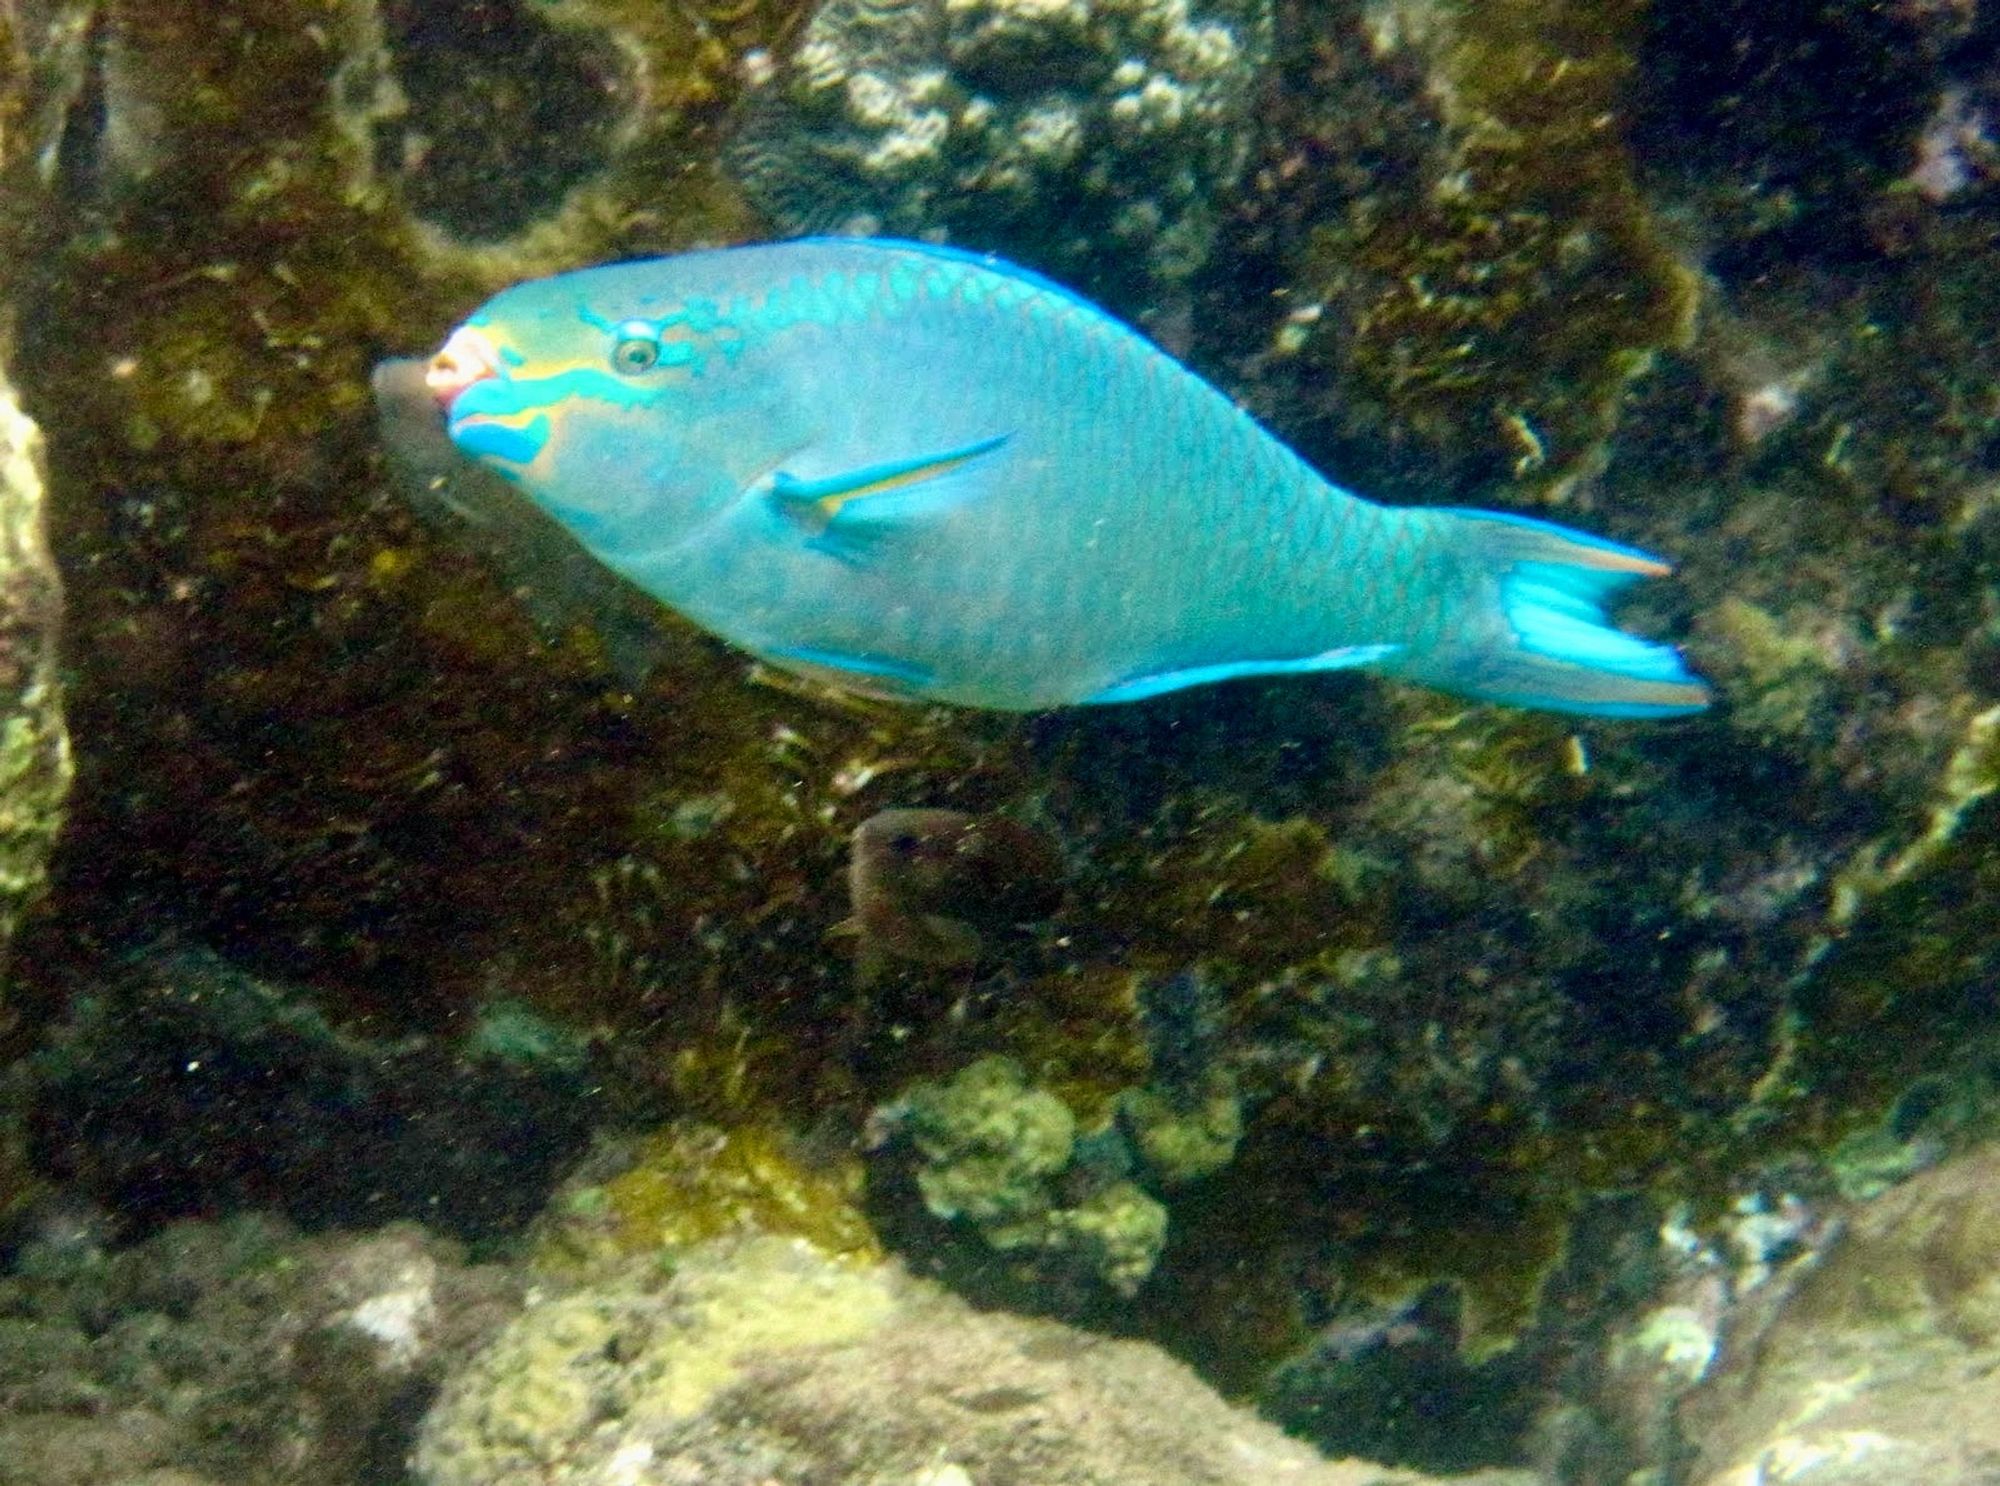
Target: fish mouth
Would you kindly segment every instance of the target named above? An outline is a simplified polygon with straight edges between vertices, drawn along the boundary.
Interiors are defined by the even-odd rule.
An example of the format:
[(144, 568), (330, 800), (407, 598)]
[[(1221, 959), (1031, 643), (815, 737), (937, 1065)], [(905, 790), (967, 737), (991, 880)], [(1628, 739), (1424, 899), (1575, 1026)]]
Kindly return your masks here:
[(548, 441), (551, 425), (545, 410), (531, 403), (523, 405), (504, 368), (506, 355), (487, 333), (469, 325), (455, 330), (425, 366), (424, 385), (445, 415), (446, 432), (463, 454), (503, 462), (503, 466), (523, 466), (535, 461)]
[(442, 409), (448, 412), (461, 393), (478, 383), (501, 375), (501, 359), (498, 347), (484, 332), (470, 326), (462, 326), (453, 332), (426, 366), (424, 383)]

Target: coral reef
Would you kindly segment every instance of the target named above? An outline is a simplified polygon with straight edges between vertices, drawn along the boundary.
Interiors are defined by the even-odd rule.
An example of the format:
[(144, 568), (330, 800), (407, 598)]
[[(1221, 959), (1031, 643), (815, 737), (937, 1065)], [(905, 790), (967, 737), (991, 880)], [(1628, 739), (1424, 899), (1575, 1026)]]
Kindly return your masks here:
[[(697, 1480), (717, 1486), (809, 1479), (839, 1486), (891, 1481), (916, 1486), (1026, 1479), (1058, 1486), (1103, 1486), (1138, 1480), (1170, 1486), (1422, 1486), (1419, 1475), (1317, 1459), (1269, 1426), (1227, 1406), (1184, 1368), (1144, 1345), (1092, 1338), (1051, 1323), (974, 1312), (942, 1291), (885, 1268), (856, 1269), (831, 1263), (806, 1248), (770, 1239), (687, 1254), (669, 1279), (646, 1267), (534, 1305), (448, 1385), (424, 1425), (413, 1461), (424, 1486), (481, 1486), (531, 1475), (555, 1483), (619, 1479), (650, 1486)], [(1524, 1478), (1496, 1472), (1465, 1482), (1507, 1486)]]
[(787, 231), (855, 230), (904, 237), (948, 236), (972, 248), (1003, 252), (1121, 299), (1189, 276), (1208, 256), (1222, 194), (1234, 184), (1248, 152), (1259, 75), (1273, 44), (1270, 0), (1125, 0), (1095, 5), (1034, 0), (824, 0), (770, 78), (748, 94), (730, 165), (754, 201)]
[[(551, 1274), (683, 1252), (707, 1233), (769, 1228), (866, 1254), (845, 1161), (880, 1108), (866, 1207), (882, 1238), (979, 1293), (1160, 1340), (1246, 1397), (1285, 1359), (1300, 1419), (1410, 1375), (1491, 1406), (1490, 1460), (1539, 1450), (1528, 1406), (1578, 1355), (1556, 1323), (1594, 1192), (1686, 1206), (1691, 1229), (1790, 1233), (1793, 1205), (1910, 1179), (1989, 1126), (1994, 927), (1994, 721), (2000, 662), (1996, 197), (1983, 176), (1984, 29), (1953, 33), (1952, 5), (1836, 3), (1788, 13), (1607, 1), (1358, 4), (1225, 5), (961, 3), (486, 4), (232, 3), (102, 0), (59, 34), (15, 27), (37, 94), (1, 104), (0, 286), (21, 320), (11, 370), (48, 439), (51, 532), (64, 568), (80, 776), (47, 913), (25, 928), (7, 1004), (36, 1060), (34, 1172), (4, 1158), (31, 1215), (60, 1176), (138, 1219), (254, 1202), (318, 1223), (412, 1209), (479, 1240), (515, 1231), (612, 1105), (591, 1074), (606, 1057), (644, 1088), (644, 1136), (580, 1173), (536, 1237)], [(746, 79), (734, 169), (781, 212), (786, 151), (810, 206), (1012, 251), (1165, 322), (1185, 308), (1193, 356), (1307, 454), (1374, 493), (1449, 499), (1492, 481), (1683, 563), (1628, 618), (1688, 640), (1722, 696), (1712, 716), (1651, 731), (1502, 714), (1334, 677), (1024, 720), (879, 709), (759, 671), (671, 621), (486, 562), (498, 544), (416, 515), (377, 450), (368, 367), (427, 344), (499, 281), (541, 267), (732, 237), (752, 221), (716, 159)], [(847, 912), (852, 833), (882, 811), (917, 808), (1046, 824), (1063, 842), (1065, 901), (1034, 934), (988, 933), (973, 964), (897, 960), (864, 988), (827, 936)], [(1692, 1289), (1630, 1355), (1664, 1375), (1716, 1333)], [(1575, 1393), (1551, 1451), (1591, 1481), (1591, 1430), (1668, 1442)], [(1412, 1414), (1324, 1437), (1443, 1459)], [(487, 490), (429, 481), (418, 449), (419, 493), (503, 524)], [(125, 967), (164, 933), (228, 954)], [(1778, 1166), (1763, 1210), (1733, 1213), (1741, 1173)], [(1854, 116), (1824, 106), (1844, 77), (1865, 84)]]
[(521, 0), (501, 6), (461, 0), (441, 5), (385, 0), (364, 23), (371, 44), (348, 56), (336, 80), (336, 97), (349, 100), (342, 125), (366, 147), (365, 189), (390, 191), (412, 214), (421, 248), (432, 262), (475, 261), (489, 284), (611, 255), (633, 230), (676, 232), (697, 221), (713, 234), (742, 234), (751, 222), (732, 189), (696, 150), (741, 86), (740, 57), (773, 43), (790, 29), (801, 7), (785, 0), (649, 5), (628, 0)]

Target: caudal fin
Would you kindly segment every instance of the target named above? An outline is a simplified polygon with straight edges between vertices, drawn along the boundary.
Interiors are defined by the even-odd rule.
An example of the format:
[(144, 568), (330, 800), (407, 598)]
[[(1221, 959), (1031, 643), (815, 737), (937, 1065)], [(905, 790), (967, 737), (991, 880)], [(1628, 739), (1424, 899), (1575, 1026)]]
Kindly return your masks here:
[(1658, 718), (1698, 712), (1710, 703), (1709, 689), (1685, 667), (1676, 649), (1620, 631), (1607, 618), (1604, 607), (1613, 595), (1636, 580), (1668, 574), (1669, 565), (1638, 550), (1535, 519), (1474, 510), (1427, 512), (1440, 520), (1439, 535), (1465, 606), (1436, 649), (1395, 668), (1411, 679), (1468, 696), (1525, 707), (1617, 718)]

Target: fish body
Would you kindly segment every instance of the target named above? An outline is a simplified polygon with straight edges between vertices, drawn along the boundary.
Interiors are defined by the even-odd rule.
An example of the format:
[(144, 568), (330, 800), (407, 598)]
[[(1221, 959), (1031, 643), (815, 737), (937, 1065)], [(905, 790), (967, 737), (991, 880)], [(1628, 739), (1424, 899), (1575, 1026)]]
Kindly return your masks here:
[(1660, 716), (1699, 710), (1708, 695), (1671, 649), (1612, 628), (1601, 606), (1621, 586), (1668, 569), (1645, 553), (1548, 523), (1494, 513), (1380, 506), (1332, 485), (1219, 392), (1138, 334), (1058, 285), (1013, 266), (948, 249), (875, 240), (810, 239), (598, 267), (512, 287), (474, 314), (429, 364), (457, 448), (513, 480), (610, 568), (703, 626), (766, 660), (867, 692), (1009, 710), (1127, 701), (1235, 677), (1362, 667), (1478, 698), (1608, 716)]

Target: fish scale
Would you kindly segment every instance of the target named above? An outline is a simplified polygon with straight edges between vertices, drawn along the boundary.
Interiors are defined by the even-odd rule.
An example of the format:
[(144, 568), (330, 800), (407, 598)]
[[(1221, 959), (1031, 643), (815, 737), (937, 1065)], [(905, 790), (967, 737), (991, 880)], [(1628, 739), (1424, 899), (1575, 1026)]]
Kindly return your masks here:
[(1646, 553), (1542, 521), (1490, 512), (1382, 507), (1329, 483), (1219, 392), (1128, 328), (1058, 285), (1002, 262), (923, 244), (812, 238), (589, 269), (507, 289), (469, 319), (431, 363), (430, 378), (458, 446), (520, 485), (608, 566), (719, 635), (768, 660), (873, 693), (1013, 710), (1139, 699), (1214, 680), (1362, 667), (1476, 698), (1605, 716), (1666, 716), (1700, 709), (1708, 695), (1672, 649), (1617, 630), (1604, 607), (1624, 585), (1668, 570)]

